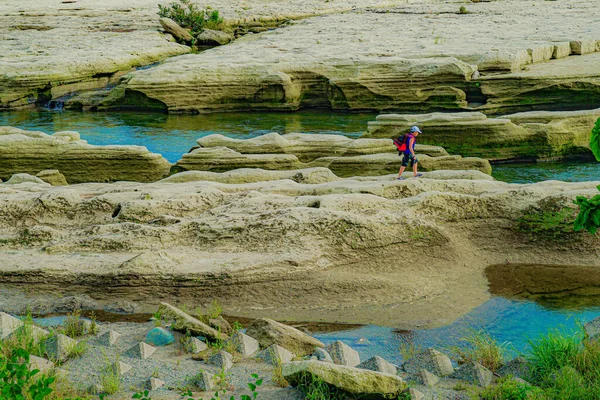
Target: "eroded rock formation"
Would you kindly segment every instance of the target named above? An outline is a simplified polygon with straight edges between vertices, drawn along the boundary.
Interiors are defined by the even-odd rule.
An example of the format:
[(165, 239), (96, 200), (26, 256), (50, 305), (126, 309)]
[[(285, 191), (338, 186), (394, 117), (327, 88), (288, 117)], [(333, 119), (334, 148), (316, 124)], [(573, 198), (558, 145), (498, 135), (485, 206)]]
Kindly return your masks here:
[[(294, 134), (280, 135), (275, 132), (255, 138), (246, 140), (229, 139), (221, 135), (211, 135), (197, 140), (199, 146), (183, 156), (175, 165), (176, 170), (193, 170), (223, 172), (240, 168), (259, 168), (269, 170), (285, 170), (312, 167), (326, 167), (341, 177), (380, 175), (397, 172), (401, 161), (392, 140), (372, 139), (352, 139), (337, 135), (315, 134)], [(464, 158), (455, 155), (451, 156), (442, 147), (417, 145), (416, 150), (419, 155), (420, 167), (423, 171), (444, 170), (477, 170), (490, 174), (491, 167), (488, 161), (478, 158)]]
[(181, 183), (158, 182), (148, 183), (79, 184), (61, 187), (30, 183), (0, 185), (0, 256), (2, 260), (2, 284), (35, 287), (37, 295), (67, 287), (70, 294), (87, 293), (96, 301), (113, 302), (115, 295), (153, 304), (174, 295), (182, 302), (193, 306), (195, 299), (218, 298), (231, 313), (289, 319), (362, 322), (403, 326), (445, 324), (488, 298), (487, 285), (483, 272), (488, 265), (504, 263), (548, 263), (599, 266), (598, 239), (582, 232), (564, 241), (543, 241), (515, 228), (523, 214), (540, 211), (549, 203), (568, 207), (575, 196), (596, 194), (598, 182), (574, 183), (550, 182), (527, 185), (497, 183), (481, 173), (439, 172), (427, 173), (424, 179), (393, 180), (393, 176), (355, 179), (338, 179), (322, 184), (302, 184), (289, 180), (236, 184), (201, 181)]
[(577, 155), (592, 155), (589, 144), (591, 131), (596, 121), (600, 116), (600, 109), (593, 110), (553, 112), (547, 111), (535, 111), (506, 115), (495, 118), (487, 117), (481, 112), (416, 114), (382, 114), (368, 124), (368, 132), (364, 137), (391, 138), (405, 132), (413, 125), (419, 125), (425, 133), (418, 138), (421, 143), (430, 143), (442, 146), (455, 153), (492, 159), (529, 158), (559, 158)]
[(51, 135), (41, 132), (23, 130), (11, 127), (0, 127), (0, 178), (9, 179), (13, 174), (24, 173), (35, 175), (44, 170), (58, 170), (69, 183), (92, 182), (104, 182), (124, 180), (143, 182), (155, 181), (164, 177), (169, 173), (170, 163), (159, 154), (151, 153), (144, 147), (138, 146), (94, 146), (81, 139), (79, 133), (70, 131), (58, 132)]

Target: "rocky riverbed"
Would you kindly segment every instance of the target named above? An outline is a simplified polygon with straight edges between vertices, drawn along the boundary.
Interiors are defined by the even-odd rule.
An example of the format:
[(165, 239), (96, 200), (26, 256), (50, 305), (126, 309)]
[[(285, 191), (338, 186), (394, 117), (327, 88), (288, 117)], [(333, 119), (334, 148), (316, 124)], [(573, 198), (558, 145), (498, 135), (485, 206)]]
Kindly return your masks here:
[[(7, 351), (24, 344), (30, 353), (29, 366), (58, 379), (52, 387), (56, 394), (90, 398), (101, 395), (109, 399), (129, 399), (136, 393), (144, 393), (148, 397), (159, 399), (178, 399), (184, 396), (205, 399), (227, 396), (255, 395), (262, 399), (302, 399), (310, 393), (332, 399), (374, 398), (427, 399), (471, 399), (483, 391), (496, 390), (508, 380), (515, 385), (532, 386), (523, 379), (534, 380), (534, 360), (519, 356), (511, 360), (501, 355), (497, 360), (476, 352), (472, 341), (462, 348), (449, 349), (452, 357), (433, 348), (419, 349), (405, 353), (403, 363), (398, 365), (387, 362), (385, 353), (362, 361), (358, 352), (346, 343), (338, 340), (324, 344), (305, 331), (265, 318), (254, 320), (244, 327), (236, 321), (231, 325), (214, 306), (211, 310), (184, 311), (167, 303), (161, 303), (149, 322), (103, 322), (81, 318), (78, 308), (66, 316), (37, 319), (18, 318), (0, 311), (0, 340)], [(600, 318), (585, 324), (585, 331), (590, 340), (597, 340)]]
[(53, 293), (86, 294), (101, 305), (114, 302), (115, 297), (134, 299), (153, 307), (157, 299), (175, 296), (195, 305), (207, 298), (219, 298), (234, 314), (251, 317), (268, 316), (280, 319), (372, 323), (395, 326), (434, 326), (451, 321), (489, 298), (483, 270), (489, 265), (507, 263), (537, 264), (541, 262), (598, 266), (597, 237), (560, 231), (558, 238), (533, 236), (522, 222), (524, 217), (536, 219), (570, 204), (575, 195), (594, 195), (598, 182), (571, 183), (549, 182), (527, 185), (505, 184), (477, 171), (433, 171), (421, 178), (396, 181), (393, 176), (340, 178), (324, 169), (295, 171), (291, 180), (275, 175), (257, 183), (254, 170), (237, 171), (235, 180), (248, 183), (230, 183), (231, 173), (190, 175), (178, 181), (177, 175), (155, 183), (118, 182), (110, 184), (94, 183), (55, 187), (34, 181), (0, 184), (2, 284), (14, 288), (37, 288), (25, 294), (30, 300)]

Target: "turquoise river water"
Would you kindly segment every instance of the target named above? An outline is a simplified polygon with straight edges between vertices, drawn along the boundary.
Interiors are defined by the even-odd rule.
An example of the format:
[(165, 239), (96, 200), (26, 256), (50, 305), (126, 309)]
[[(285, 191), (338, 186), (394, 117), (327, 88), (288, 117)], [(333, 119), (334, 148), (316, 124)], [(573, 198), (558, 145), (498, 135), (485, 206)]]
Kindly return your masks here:
[[(78, 131), (85, 140), (92, 144), (99, 145), (117, 144), (146, 146), (150, 151), (162, 154), (170, 162), (176, 162), (195, 145), (195, 140), (201, 137), (216, 133), (240, 139), (250, 138), (271, 132), (288, 133), (324, 133), (345, 135), (351, 137), (358, 137), (364, 133), (367, 126), (367, 122), (375, 118), (375, 114), (334, 113), (322, 111), (305, 111), (293, 113), (269, 113), (265, 112), (212, 114), (206, 115), (168, 115), (164, 114), (119, 112), (101, 113), (68, 111), (27, 110), (14, 112), (0, 112), (0, 125), (7, 125), (30, 130), (39, 130), (49, 133), (67, 130)], [(496, 179), (508, 182), (525, 183), (547, 180), (580, 181), (600, 179), (600, 163), (584, 162), (563, 163), (505, 164), (495, 165), (493, 174)]]

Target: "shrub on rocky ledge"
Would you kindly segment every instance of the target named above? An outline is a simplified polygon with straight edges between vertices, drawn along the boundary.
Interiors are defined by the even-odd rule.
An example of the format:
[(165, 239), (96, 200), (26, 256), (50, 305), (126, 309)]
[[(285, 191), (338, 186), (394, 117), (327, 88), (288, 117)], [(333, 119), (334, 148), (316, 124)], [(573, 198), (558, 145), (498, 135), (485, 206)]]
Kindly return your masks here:
[(190, 29), (193, 35), (199, 33), (204, 29), (218, 29), (223, 21), (219, 14), (219, 10), (212, 10), (209, 6), (202, 10), (199, 5), (189, 0), (178, 0), (177, 2), (173, 2), (166, 6), (158, 4), (159, 10), (158, 15), (162, 18), (170, 18), (182, 27)]
[(592, 130), (590, 138), (590, 147), (596, 159), (596, 160), (600, 162), (600, 117), (596, 122), (594, 127)]

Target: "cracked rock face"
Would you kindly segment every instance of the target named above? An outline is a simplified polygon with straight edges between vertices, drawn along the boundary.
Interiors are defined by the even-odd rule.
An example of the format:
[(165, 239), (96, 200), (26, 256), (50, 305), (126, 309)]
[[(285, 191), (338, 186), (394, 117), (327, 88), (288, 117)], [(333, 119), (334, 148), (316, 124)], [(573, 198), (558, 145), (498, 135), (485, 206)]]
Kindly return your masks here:
[[(487, 266), (507, 262), (535, 264), (546, 258), (557, 264), (598, 265), (597, 238), (581, 234), (575, 240), (544, 245), (513, 229), (524, 211), (551, 199), (567, 206), (576, 195), (595, 195), (598, 182), (574, 183), (550, 182), (527, 185), (513, 185), (494, 181), (480, 173), (453, 171), (439, 171), (420, 179), (397, 181), (390, 177), (340, 179), (318, 184), (301, 184), (288, 180), (233, 184), (206, 181), (138, 183), (130, 182), (82, 184), (59, 187), (29, 183), (0, 186), (0, 255), (2, 259), (2, 284), (6, 287), (35, 287), (40, 296), (69, 288), (69, 295), (86, 294), (99, 304), (114, 303), (115, 294), (122, 300), (133, 299), (153, 310), (157, 302), (175, 295), (190, 305), (218, 296), (229, 311), (252, 317), (267, 316), (284, 319), (312, 319), (385, 324), (417, 323), (422, 326), (445, 323), (485, 301), (489, 296), (483, 271)], [(398, 313), (378, 312), (381, 304), (392, 305)], [(285, 298), (286, 308), (281, 314), (272, 310)], [(6, 305), (16, 298), (21, 306), (26, 300), (19, 296), (7, 296)], [(422, 322), (423, 312), (432, 312), (429, 322)], [(442, 307), (450, 300), (456, 305), (452, 310)]]

